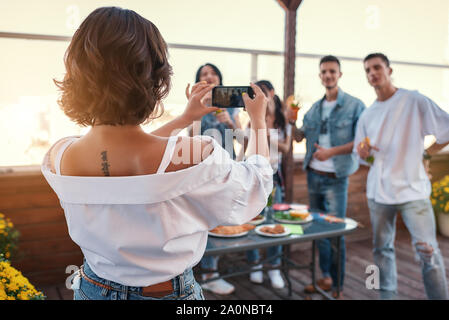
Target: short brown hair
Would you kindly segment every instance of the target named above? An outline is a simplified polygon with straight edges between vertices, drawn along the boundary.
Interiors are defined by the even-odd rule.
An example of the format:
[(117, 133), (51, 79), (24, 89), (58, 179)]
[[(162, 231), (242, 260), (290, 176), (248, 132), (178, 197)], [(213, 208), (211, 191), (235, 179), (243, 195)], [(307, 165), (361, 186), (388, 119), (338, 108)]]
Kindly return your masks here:
[(364, 58), (364, 63), (369, 60), (375, 58), (380, 58), (385, 63), (387, 67), (390, 67), (390, 62), (388, 58), (385, 54), (381, 53), (372, 53), (368, 55)]
[(171, 86), (172, 69), (168, 61), (167, 45), (156, 26), (151, 22), (133, 11), (116, 7), (103, 7), (95, 10), (84, 20), (74, 35), (64, 57), (66, 70), (63, 81), (53, 80), (62, 93), (58, 103), (66, 115), (80, 125), (138, 125), (147, 121), (157, 108), (162, 115), (161, 100), (167, 96)]

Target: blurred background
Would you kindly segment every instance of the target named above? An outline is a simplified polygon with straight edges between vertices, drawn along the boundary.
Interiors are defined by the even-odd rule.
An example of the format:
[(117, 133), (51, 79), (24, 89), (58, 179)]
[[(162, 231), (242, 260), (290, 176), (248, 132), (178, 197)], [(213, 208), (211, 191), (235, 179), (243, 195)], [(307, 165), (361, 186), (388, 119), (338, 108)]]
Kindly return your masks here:
[[(25, 170), (40, 164), (45, 153), (54, 142), (63, 136), (84, 134), (88, 130), (69, 121), (56, 104), (58, 93), (52, 79), (62, 80), (64, 71), (63, 57), (71, 36), (86, 16), (97, 7), (114, 5), (134, 10), (157, 25), (169, 46), (170, 61), (173, 67), (172, 90), (164, 102), (166, 112), (163, 117), (146, 126), (145, 130), (150, 131), (181, 113), (185, 106), (185, 86), (193, 82), (197, 68), (207, 62), (215, 64), (222, 72), (225, 85), (246, 85), (252, 80), (266, 79), (272, 82), (279, 97), (283, 96), (284, 11), (275, 0), (190, 0), (152, 1), (134, 0), (107, 1), (91, 0), (17, 0), (13, 2), (0, 0), (0, 171)], [(301, 104), (297, 125), (301, 127), (303, 114), (325, 93), (317, 74), (320, 56), (332, 54), (341, 59), (343, 76), (339, 84), (343, 90), (359, 98), (368, 106), (375, 100), (375, 93), (366, 80), (361, 59), (371, 52), (383, 52), (392, 60), (393, 78), (396, 86), (419, 91), (432, 99), (443, 109), (449, 112), (449, 0), (412, 1), (408, 0), (304, 0), (299, 8), (297, 17), (295, 94)], [(301, 158), (304, 152), (304, 145), (294, 143), (294, 158)], [(433, 138), (427, 136), (426, 144), (431, 143)], [(248, 121), (242, 111), (242, 122)]]

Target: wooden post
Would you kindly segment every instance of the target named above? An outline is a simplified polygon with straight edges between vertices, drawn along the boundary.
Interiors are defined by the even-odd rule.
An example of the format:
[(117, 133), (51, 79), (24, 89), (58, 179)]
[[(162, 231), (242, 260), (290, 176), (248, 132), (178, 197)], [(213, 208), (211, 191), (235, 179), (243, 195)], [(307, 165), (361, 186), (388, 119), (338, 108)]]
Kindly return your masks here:
[[(296, 15), (297, 9), (303, 0), (276, 0), (285, 11), (285, 20), (284, 69), (284, 101), (286, 101), (287, 97), (294, 94), (295, 65), (296, 53)], [(290, 150), (288, 154), (283, 157), (283, 165), (282, 167), (285, 184), (285, 202), (293, 202), (293, 173), (294, 169), (293, 165), (293, 142), (291, 142)]]

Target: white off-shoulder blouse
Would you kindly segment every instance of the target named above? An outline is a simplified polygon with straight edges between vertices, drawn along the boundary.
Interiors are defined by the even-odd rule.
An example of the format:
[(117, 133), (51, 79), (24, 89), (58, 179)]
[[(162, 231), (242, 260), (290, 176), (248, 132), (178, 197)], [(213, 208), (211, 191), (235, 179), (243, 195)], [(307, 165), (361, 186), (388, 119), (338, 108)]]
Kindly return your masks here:
[(182, 273), (185, 269), (195, 266), (204, 254), (208, 236), (207, 231), (219, 225), (236, 225), (248, 222), (263, 209), (272, 190), (272, 169), (268, 160), (260, 155), (252, 155), (246, 161), (238, 162), (231, 159), (229, 155), (213, 138), (202, 136), (195, 137), (213, 142), (213, 153), (203, 161), (189, 168), (173, 172), (164, 172), (170, 162), (178, 138), (174, 136), (169, 139), (160, 167), (155, 174), (132, 176), (109, 177), (63, 176), (60, 172), (60, 163), (63, 153), (68, 146), (79, 137), (68, 137), (60, 140), (64, 141), (59, 149), (55, 159), (55, 173), (51, 171), (50, 156), (51, 148), (46, 154), (41, 169), (44, 176), (57, 195), (64, 210), (70, 236), (80, 247), (90, 267), (100, 277), (129, 286), (146, 286), (168, 280)]

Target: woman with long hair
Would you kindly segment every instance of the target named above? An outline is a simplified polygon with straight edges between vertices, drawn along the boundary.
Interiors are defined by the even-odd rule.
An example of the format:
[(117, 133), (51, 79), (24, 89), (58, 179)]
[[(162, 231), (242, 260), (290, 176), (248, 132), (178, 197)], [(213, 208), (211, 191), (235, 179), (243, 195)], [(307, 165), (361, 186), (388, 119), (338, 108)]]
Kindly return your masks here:
[[(209, 137), (184, 137), (172, 135), (205, 115), (219, 109), (203, 105), (202, 98), (214, 87), (206, 82), (199, 82), (192, 87), (186, 109), (180, 116), (148, 135), (140, 126), (161, 114), (161, 102), (169, 92), (172, 72), (167, 57), (167, 45), (155, 25), (133, 11), (114, 7), (103, 7), (95, 10), (84, 20), (74, 35), (65, 55), (66, 72), (63, 81), (55, 81), (62, 92), (60, 107), (70, 119), (81, 125), (91, 127), (85, 136), (66, 137), (56, 142), (45, 156), (41, 169), (46, 179), (57, 195), (64, 210), (70, 236), (84, 253), (84, 262), (73, 282), (74, 298), (107, 300), (124, 299), (152, 300), (159, 299), (203, 299), (202, 290), (194, 278), (192, 269), (200, 260), (206, 248), (208, 230), (222, 224), (242, 224), (254, 218), (265, 205), (272, 186), (272, 170), (267, 160), (269, 156), (267, 139), (256, 135), (250, 137), (247, 162), (235, 162), (222, 147)], [(259, 130), (266, 131), (265, 118), (266, 100), (261, 90), (252, 84), (256, 95), (254, 99), (243, 97), (252, 125)]]

